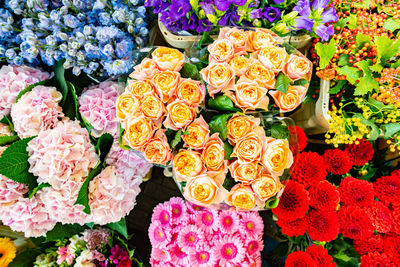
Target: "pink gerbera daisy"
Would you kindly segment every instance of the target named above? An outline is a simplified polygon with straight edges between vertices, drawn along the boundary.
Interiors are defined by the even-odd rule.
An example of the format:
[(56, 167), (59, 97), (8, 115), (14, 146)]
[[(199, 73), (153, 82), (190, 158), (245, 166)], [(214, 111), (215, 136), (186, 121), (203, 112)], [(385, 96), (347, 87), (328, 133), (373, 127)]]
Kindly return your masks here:
[(161, 224), (157, 222), (154, 222), (150, 225), (149, 230), (149, 238), (151, 243), (153, 247), (157, 247), (161, 248), (166, 246), (169, 242), (171, 239), (171, 235), (168, 231), (164, 231), (164, 230)]
[(190, 265), (194, 267), (205, 267), (214, 266), (216, 261), (215, 255), (211, 252), (211, 248), (207, 246), (203, 246), (196, 251), (193, 252), (195, 253), (190, 254)]
[(172, 216), (172, 221), (173, 223), (177, 223), (180, 222), (186, 213), (187, 212), (186, 209), (185, 201), (181, 198), (177, 197), (172, 197), (169, 201), (168, 203), (171, 208)]
[(165, 226), (170, 225), (172, 217), (171, 208), (171, 206), (164, 203), (160, 204), (159, 204), (154, 208), (152, 217), (152, 221), (155, 222), (157, 221), (158, 222), (163, 226)]
[(234, 233), (240, 228), (240, 219), (237, 213), (227, 210), (223, 211), (219, 214), (219, 216), (218, 221), (220, 229), (223, 233), (233, 234)]
[(199, 212), (194, 215), (194, 220), (197, 226), (201, 228), (204, 232), (210, 233), (214, 230), (217, 230), (218, 226), (217, 222), (218, 216), (218, 214), (216, 210), (212, 209), (203, 209), (205, 210)]
[(193, 214), (195, 214), (200, 211), (207, 209), (207, 208), (191, 203), (190, 202), (186, 202), (186, 206), (188, 210), (188, 213)]
[(198, 248), (199, 244), (203, 242), (204, 238), (202, 233), (199, 228), (194, 225), (189, 225), (187, 226), (182, 228), (180, 232), (178, 233), (177, 242), (179, 246), (180, 247), (181, 247), (183, 252), (189, 253), (196, 250)]
[(260, 254), (259, 252), (263, 250), (264, 245), (261, 236), (256, 239), (253, 239), (248, 242), (247, 245), (246, 249), (247, 255), (251, 255), (253, 257)]
[(156, 261), (161, 263), (163, 262), (167, 262), (171, 260), (171, 257), (168, 251), (164, 249), (161, 249), (154, 247), (152, 249), (151, 255), (151, 259), (155, 260)]
[(173, 245), (169, 250), (171, 257), (172, 260), (171, 261), (174, 265), (175, 266), (177, 265), (188, 266), (190, 262), (189, 263), (189, 259), (188, 254), (187, 254), (184, 252), (182, 250), (178, 245)]
[(252, 237), (256, 237), (262, 234), (263, 232), (264, 226), (262, 218), (259, 216), (258, 212), (244, 212), (241, 214), (242, 218), (241, 223), (245, 231), (248, 235)]
[(216, 242), (214, 248), (214, 252), (221, 266), (225, 266), (229, 264), (239, 264), (244, 260), (246, 252), (242, 239), (237, 235), (226, 235)]

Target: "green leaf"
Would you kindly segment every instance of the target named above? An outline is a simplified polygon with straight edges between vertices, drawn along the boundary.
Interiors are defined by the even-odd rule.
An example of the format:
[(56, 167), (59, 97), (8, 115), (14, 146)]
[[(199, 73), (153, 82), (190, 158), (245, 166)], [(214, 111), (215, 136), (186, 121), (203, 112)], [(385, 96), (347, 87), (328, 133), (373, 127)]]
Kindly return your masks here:
[(399, 52), (400, 46), (400, 39), (395, 42), (390, 38), (387, 36), (375, 36), (374, 41), (376, 45), (377, 49), (377, 62), (382, 62), (380, 63), (384, 66), (386, 61), (393, 57), (394, 56)]
[(368, 140), (374, 140), (378, 139), (380, 134), (380, 130), (378, 126), (372, 121), (370, 121), (364, 118), (362, 114), (358, 113), (353, 116), (353, 117), (358, 118), (360, 118), (361, 122), (362, 123), (371, 128), (370, 137)]
[(201, 50), (202, 46), (210, 44), (215, 40), (211, 37), (209, 32), (204, 32), (202, 36), (197, 45), (197, 49), (200, 50)]
[(7, 266), (10, 267), (30, 267), (34, 266), (34, 262), (36, 261), (36, 257), (41, 254), (41, 253), (40, 249), (36, 248), (26, 248), (25, 250), (17, 254), (13, 261)]
[(296, 80), (294, 83), (294, 85), (303, 86), (307, 85), (308, 83), (309, 85), (309, 81), (306, 79), (299, 79), (301, 80)]
[(287, 139), (289, 136), (289, 132), (288, 127), (280, 124), (273, 124), (271, 128), (271, 136), (276, 139)]
[(378, 64), (375, 64), (369, 67), (369, 68), (371, 71), (380, 73), (383, 69), (384, 68), (381, 64), (377, 63)]
[(379, 109), (387, 109), (385, 108), (391, 109), (391, 107), (377, 100), (376, 100), (370, 96), (368, 99), (368, 102), (376, 108)]
[(54, 70), (56, 85), (57, 88), (61, 93), (63, 97), (62, 101), (61, 101), (60, 105), (63, 106), (67, 99), (68, 92), (68, 90), (69, 92), (67, 83), (65, 79), (65, 70), (63, 64), (65, 60), (60, 60), (56, 62), (54, 66), (53, 65)]
[(329, 93), (332, 94), (336, 94), (340, 92), (343, 87), (347, 82), (348, 81), (343, 80), (339, 80), (336, 85), (329, 90)]
[(219, 95), (221, 96), (217, 96), (214, 98), (210, 98), (208, 102), (208, 106), (211, 108), (221, 111), (230, 111), (234, 112), (239, 111), (241, 110), (237, 108), (235, 108), (234, 104), (230, 98), (225, 95)]
[(224, 114), (220, 115), (214, 116), (209, 124), (209, 126), (212, 134), (213, 133), (218, 132), (221, 139), (225, 141), (227, 138), (227, 122), (231, 117), (234, 114)]
[(342, 18), (338, 20), (335, 24), (335, 26), (339, 26), (340, 28), (344, 28), (347, 24), (349, 21), (350, 17), (345, 17), (347, 18)]
[(47, 187), (51, 187), (51, 185), (47, 183), (43, 183), (41, 184), (40, 184), (32, 190), (29, 194), (29, 198), (33, 198), (31, 197), (33, 196), (41, 189)]
[(125, 218), (122, 218), (121, 220), (117, 222), (109, 223), (106, 225), (107, 227), (121, 234), (124, 238), (128, 238), (128, 234), (127, 229)]
[(106, 157), (110, 150), (114, 141), (114, 139), (112, 135), (108, 133), (104, 133), (98, 138), (97, 143), (95, 147), (99, 156), (101, 162), (104, 162)]
[(370, 69), (371, 61), (369, 60), (364, 60), (357, 63), (357, 66), (362, 69), (363, 73), (363, 75), (359, 80), (359, 81), (356, 86), (355, 90), (354, 95), (364, 95), (373, 91), (374, 90), (378, 90), (379, 86), (379, 84), (375, 79), (372, 74), (372, 72)]
[(359, 77), (359, 72), (357, 68), (352, 67), (348, 66), (346, 66), (339, 68), (337, 66), (336, 70), (339, 75), (345, 75), (348, 81), (352, 84), (354, 84)]
[(67, 81), (68, 91), (68, 98), (66, 102), (62, 105), (63, 111), (64, 114), (72, 120), (73, 120), (76, 118), (80, 119), (79, 117), (78, 102), (78, 98), (76, 92), (75, 86), (72, 83), (68, 82)]
[(37, 185), (36, 177), (28, 171), (30, 167), (28, 160), (29, 155), (26, 149), (28, 144), (32, 140), (36, 136), (24, 139), (15, 142), (8, 147), (2, 154), (0, 158), (0, 174), (16, 182), (26, 184), (28, 187), (29, 191), (33, 190)]
[(319, 67), (323, 69), (324, 68), (327, 66), (328, 66), (336, 51), (336, 48), (333, 37), (327, 45), (319, 42), (320, 43), (317, 43), (315, 47), (317, 54), (319, 57)]
[(348, 66), (350, 65), (349, 60), (350, 56), (347, 54), (343, 54), (339, 56), (338, 65), (339, 67)]
[(14, 127), (10, 116), (3, 116), (3, 117), (0, 121), (2, 123), (6, 124), (10, 127), (12, 132), (14, 132)]
[(0, 146), (3, 146), (14, 142), (20, 139), (19, 138), (17, 135), (12, 135), (14, 136), (0, 136)]
[(225, 141), (224, 143), (225, 159), (226, 160), (227, 160), (231, 159), (231, 155), (233, 152), (233, 148), (229, 143)]
[(29, 85), (28, 87), (21, 91), (20, 91), (18, 95), (17, 94), (16, 102), (18, 102), (18, 101), (25, 93), (29, 92), (35, 87), (41, 85), (45, 85), (51, 80), (45, 80), (38, 82), (34, 84)]
[(182, 71), (182, 77), (185, 78), (190, 78), (194, 80), (199, 80), (201, 79), (199, 70), (198, 69), (195, 64), (185, 63), (184, 64)]
[(284, 47), (286, 51), (289, 55), (294, 53), (296, 50), (297, 49), (293, 46), (289, 44), (291, 43), (284, 42), (283, 44), (283, 48)]
[(177, 131), (174, 137), (171, 142), (170, 147), (171, 145), (171, 149), (175, 149), (177, 146), (182, 140), (182, 138), (181, 138), (183, 133), (181, 129), (178, 131)]
[(46, 238), (45, 242), (50, 242), (60, 240), (74, 236), (74, 235), (82, 233), (87, 228), (78, 224), (65, 224), (57, 223), (53, 229), (46, 234)]
[(95, 224), (92, 222), (84, 224), (89, 227), (91, 229), (93, 229)]
[(358, 49), (362, 49), (366, 43), (370, 43), (371, 41), (371, 37), (367, 35), (365, 35), (360, 32), (358, 32), (358, 34), (356, 36), (356, 44), (355, 44)]
[(393, 138), (393, 137), (396, 133), (400, 132), (400, 124), (398, 123), (390, 123), (382, 126), (384, 129), (384, 137), (385, 139), (389, 139)]
[(235, 180), (229, 175), (224, 179), (223, 185), (222, 185), (226, 190), (230, 191), (232, 187), (236, 184), (237, 184)]
[(276, 208), (278, 206), (279, 202), (279, 198), (271, 198), (273, 199), (268, 199), (270, 200), (266, 201), (265, 206), (265, 208), (270, 209)]
[(289, 77), (288, 77), (284, 74), (281, 71), (278, 76), (276, 82), (276, 90), (277, 90), (285, 94), (287, 93), (287, 90), (289, 86), (291, 81)]
[(398, 29), (400, 29), (400, 23), (399, 21), (392, 18), (388, 18), (384, 23), (383, 26), (385, 29), (393, 33), (395, 31)]
[(352, 14), (348, 20), (348, 28), (351, 30), (357, 28), (358, 26), (357, 24), (358, 20), (356, 15)]

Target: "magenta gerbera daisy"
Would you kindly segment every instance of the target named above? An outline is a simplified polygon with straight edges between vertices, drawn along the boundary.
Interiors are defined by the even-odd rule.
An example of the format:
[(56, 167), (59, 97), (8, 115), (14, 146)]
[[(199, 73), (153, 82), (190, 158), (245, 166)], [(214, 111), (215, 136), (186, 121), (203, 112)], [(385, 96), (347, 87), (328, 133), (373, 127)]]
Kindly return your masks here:
[(194, 225), (186, 225), (188, 226), (182, 228), (180, 232), (178, 233), (177, 242), (179, 246), (184, 252), (189, 253), (196, 250), (198, 248), (199, 244), (203, 242), (204, 238), (202, 233), (199, 228)]
[(171, 209), (170, 205), (168, 205), (164, 203), (160, 204), (159, 204), (154, 208), (152, 217), (152, 221), (155, 222), (159, 222), (161, 225), (166, 226), (170, 224), (172, 218)]
[(177, 245), (170, 247), (169, 252), (171, 256), (171, 261), (174, 265), (175, 266), (180, 265), (185, 266), (189, 266), (189, 259), (188, 254), (182, 251), (182, 249)]
[(216, 259), (214, 254), (208, 246), (203, 246), (196, 251), (192, 251), (194, 252), (189, 256), (190, 260), (190, 265), (196, 267), (205, 267), (214, 266), (216, 262)]
[(240, 224), (240, 219), (237, 213), (227, 210), (223, 211), (219, 214), (219, 216), (218, 221), (220, 229), (223, 233), (233, 234), (234, 233), (241, 227)]
[(171, 239), (171, 236), (169, 232), (164, 230), (161, 224), (157, 222), (154, 222), (150, 225), (149, 230), (149, 238), (151, 243), (153, 247), (157, 247), (160, 248), (164, 247), (168, 244)]
[(214, 230), (217, 230), (218, 226), (217, 222), (218, 216), (218, 214), (216, 210), (212, 209), (205, 209), (201, 211), (194, 214), (194, 220), (197, 226), (205, 232), (210, 233)]
[(258, 212), (243, 212), (242, 215), (241, 223), (245, 231), (249, 236), (256, 237), (263, 233), (264, 226), (263, 221)]
[(263, 241), (261, 237), (261, 236), (256, 239), (253, 239), (248, 242), (247, 241), (246, 251), (247, 255), (251, 255), (253, 257), (257, 255), (255, 254), (260, 254), (259, 252), (263, 250), (264, 246)]
[(246, 249), (243, 245), (243, 240), (237, 235), (225, 235), (219, 240), (215, 243), (214, 252), (216, 256), (220, 266), (224, 266), (241, 263), (244, 259), (246, 254)]
[(151, 259), (153, 259), (158, 262), (162, 263), (163, 262), (167, 262), (171, 260), (171, 259), (170, 255), (167, 250), (163, 249), (155, 248), (156, 247), (152, 248), (151, 257)]
[(188, 210), (188, 213), (192, 214), (196, 214), (198, 212), (206, 209), (206, 208), (189, 202), (186, 202), (186, 206)]
[(172, 218), (172, 222), (175, 223), (179, 222), (182, 218), (185, 213), (186, 215), (186, 207), (185, 203), (183, 199), (178, 197), (174, 197), (170, 199), (168, 203), (171, 208)]

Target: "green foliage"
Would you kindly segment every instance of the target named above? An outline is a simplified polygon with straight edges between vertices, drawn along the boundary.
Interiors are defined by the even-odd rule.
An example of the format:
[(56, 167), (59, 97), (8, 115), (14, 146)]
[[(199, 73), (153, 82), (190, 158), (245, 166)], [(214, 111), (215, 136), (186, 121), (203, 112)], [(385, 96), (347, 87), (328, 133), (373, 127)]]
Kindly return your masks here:
[(61, 61), (57, 61), (53, 67), (54, 69), (55, 78), (57, 90), (62, 93), (63, 98), (60, 103), (61, 106), (63, 106), (67, 99), (68, 92), (68, 90), (69, 92), (67, 83), (65, 79), (65, 70), (63, 65), (64, 61), (65, 60), (59, 60)]
[(384, 138), (387, 139), (391, 139), (396, 133), (400, 132), (400, 124), (398, 123), (390, 123), (382, 126), (384, 130)]
[(400, 29), (400, 21), (398, 20), (396, 20), (392, 18), (387, 18), (389, 19), (386, 19), (383, 25), (384, 28), (389, 31), (393, 33), (395, 31), (398, 29)]
[(308, 80), (304, 79), (299, 79), (301, 80), (296, 80), (294, 83), (294, 85), (303, 86), (305, 86), (310, 83)]
[(341, 54), (339, 57), (339, 59), (337, 63), (339, 67), (347, 66), (352, 65), (349, 62), (349, 58), (351, 57), (347, 54)]
[(357, 63), (357, 66), (362, 69), (363, 73), (363, 76), (359, 78), (359, 81), (356, 86), (355, 90), (354, 95), (358, 96), (359, 95), (364, 95), (373, 91), (379, 89), (379, 84), (375, 79), (372, 74), (372, 72), (370, 68), (371, 62), (370, 60), (364, 60)]
[(323, 69), (324, 68), (328, 66), (336, 51), (336, 47), (333, 38), (332, 38), (328, 44), (318, 43), (317, 43), (315, 47), (317, 54), (319, 57), (319, 67)]
[(229, 143), (225, 141), (224, 143), (225, 159), (226, 160), (227, 160), (231, 159), (231, 155), (233, 152), (233, 148)]
[(230, 98), (225, 95), (219, 95), (221, 96), (217, 96), (214, 98), (210, 98), (208, 102), (208, 106), (211, 108), (221, 111), (229, 111), (233, 112), (240, 111), (240, 109), (236, 108), (235, 108), (234, 104)]
[(352, 84), (354, 84), (357, 80), (359, 77), (359, 72), (357, 68), (352, 67), (348, 66), (343, 66), (345, 67), (337, 68), (336, 69), (338, 75), (345, 75), (348, 81)]
[(363, 47), (366, 43), (370, 43), (372, 39), (371, 38), (370, 36), (362, 34), (363, 33), (359, 32), (358, 33), (356, 36), (356, 45), (357, 49), (362, 49)]
[(182, 138), (181, 138), (183, 133), (181, 129), (178, 131), (177, 131), (174, 137), (170, 143), (170, 145), (171, 149), (175, 149), (182, 140)]
[(280, 124), (273, 124), (271, 127), (271, 136), (276, 139), (288, 139), (289, 135), (289, 131), (287, 126)]
[(387, 36), (375, 36), (374, 39), (377, 49), (377, 56), (376, 58), (378, 63), (380, 62), (384, 67), (385, 63), (385, 62), (395, 56), (398, 51), (399, 53), (400, 45), (400, 39), (395, 42), (390, 38)]
[(32, 190), (29, 194), (29, 198), (30, 198), (36, 194), (40, 189), (47, 187), (51, 187), (51, 185), (47, 183), (42, 183), (40, 184)]
[(75, 87), (72, 83), (68, 82), (67, 81), (68, 89), (68, 99), (64, 104), (62, 107), (63, 107), (63, 110), (64, 114), (72, 120), (73, 120), (76, 118), (80, 119), (79, 115), (78, 104), (78, 99)]
[(287, 90), (289, 86), (291, 81), (289, 77), (288, 77), (283, 73), (282, 72), (277, 76), (276, 85), (276, 90), (277, 90), (285, 94), (287, 93)]
[(45, 85), (51, 80), (44, 80), (39, 82), (38, 82), (34, 84), (29, 85), (28, 87), (21, 91), (19, 93), (17, 96), (16, 100), (18, 103), (18, 101), (25, 93), (29, 92), (35, 87), (41, 85)]
[(20, 139), (19, 138), (17, 135), (12, 135), (14, 136), (0, 136), (0, 146), (4, 146), (14, 142)]
[(334, 87), (330, 88), (329, 93), (332, 94), (336, 94), (340, 92), (345, 84), (348, 82), (344, 80), (339, 80), (338, 82), (337, 80), (337, 84)]
[(224, 114), (220, 115), (214, 116), (209, 124), (210, 129), (211, 133), (213, 133), (218, 132), (221, 139), (224, 141), (227, 139), (227, 121), (231, 118), (233, 114)]
[(198, 69), (195, 64), (185, 63), (184, 64), (182, 71), (182, 77), (185, 78), (190, 78), (194, 80), (199, 80), (201, 79), (199, 70)]
[(236, 184), (237, 184), (235, 180), (229, 175), (227, 175), (224, 181), (222, 186), (227, 190), (230, 191), (232, 187)]
[(26, 248), (25, 250), (17, 254), (13, 261), (7, 266), (10, 267), (32, 267), (34, 262), (36, 261), (36, 257), (41, 254), (41, 253), (40, 249), (36, 248)]
[(265, 208), (268, 209), (272, 209), (277, 207), (279, 203), (279, 198), (272, 198), (268, 200), (267, 200), (265, 204)]
[(379, 127), (372, 121), (374, 120), (368, 120), (364, 118), (362, 114), (358, 113), (353, 116), (353, 117), (358, 118), (360, 118), (361, 122), (362, 123), (369, 127), (370, 127), (371, 131), (370, 134), (370, 138), (367, 140), (377, 140), (375, 139), (379, 138), (380, 132)]
[(74, 236), (74, 235), (82, 233), (87, 228), (86, 226), (82, 226), (78, 224), (65, 224), (57, 223), (54, 228), (50, 231), (46, 233), (46, 238), (44, 242), (50, 242), (60, 240)]
[(126, 222), (125, 218), (122, 218), (120, 221), (107, 224), (106, 226), (114, 231), (118, 232), (120, 234), (125, 238), (128, 239), (128, 234), (127, 229)]

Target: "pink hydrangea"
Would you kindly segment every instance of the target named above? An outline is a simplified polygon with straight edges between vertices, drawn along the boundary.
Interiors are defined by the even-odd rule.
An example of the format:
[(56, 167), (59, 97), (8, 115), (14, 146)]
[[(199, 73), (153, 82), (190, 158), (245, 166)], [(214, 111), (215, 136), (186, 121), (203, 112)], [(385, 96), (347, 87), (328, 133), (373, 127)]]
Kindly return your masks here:
[(82, 116), (93, 126), (92, 133), (94, 137), (100, 137), (104, 132), (109, 133), (116, 137), (119, 135), (119, 124), (116, 115), (116, 111), (115, 104), (118, 96), (118, 92), (124, 88), (119, 83), (111, 81), (106, 81), (97, 85), (91, 86), (83, 92), (79, 99), (79, 110)]
[(94, 147), (90, 142), (88, 132), (80, 126), (78, 121), (65, 121), (59, 123), (55, 128), (40, 132), (37, 137), (28, 143), (27, 151), (29, 152), (29, 159), (30, 167), (29, 171), (38, 177), (38, 183), (48, 183), (56, 189), (61, 189), (64, 183), (70, 180), (79, 183), (83, 182), (91, 170), (96, 164), (98, 160), (98, 156), (95, 151)]
[(12, 106), (11, 111), (11, 115), (15, 130), (20, 138), (25, 138), (36, 135), (41, 131), (55, 128), (60, 121), (64, 116), (62, 109), (58, 104), (62, 98), (62, 94), (54, 87), (37, 86), (22, 96), (17, 103)]
[(24, 184), (18, 183), (1, 175), (0, 176), (0, 204), (9, 204), (15, 201), (24, 196), (24, 194), (28, 192), (28, 187)]
[(102, 225), (113, 222), (116, 222), (127, 215), (133, 208), (136, 203), (135, 200), (140, 191), (139, 186), (142, 180), (136, 179), (127, 180), (125, 177), (118, 175), (115, 166), (108, 166), (96, 177), (89, 183), (89, 203), (91, 210), (89, 221)]
[(21, 91), (30, 85), (50, 78), (50, 74), (42, 71), (40, 69), (28, 67), (29, 66), (3, 66), (0, 70), (0, 117), (7, 116), (10, 114), (12, 104), (15, 104), (18, 95), (20, 91)]
[(0, 219), (4, 225), (9, 226), (13, 231), (24, 232), (25, 237), (37, 237), (45, 235), (49, 231), (56, 225), (56, 221), (51, 219), (45, 207), (40, 198), (40, 194), (34, 196), (30, 199), (26, 198), (19, 198), (14, 204), (6, 206), (0, 206)]
[(51, 219), (55, 220), (64, 224), (70, 224), (77, 223), (82, 225), (87, 222), (87, 214), (83, 212), (84, 206), (80, 205), (74, 205), (81, 187), (82, 183), (78, 183), (74, 181), (67, 181), (60, 189), (56, 189), (52, 187), (46, 187), (41, 190), (41, 199), (49, 213)]

